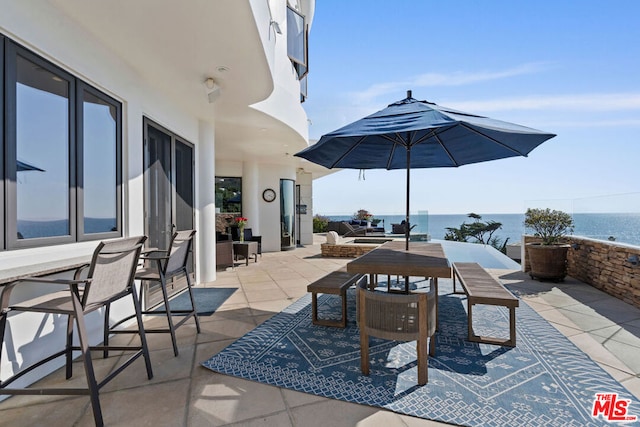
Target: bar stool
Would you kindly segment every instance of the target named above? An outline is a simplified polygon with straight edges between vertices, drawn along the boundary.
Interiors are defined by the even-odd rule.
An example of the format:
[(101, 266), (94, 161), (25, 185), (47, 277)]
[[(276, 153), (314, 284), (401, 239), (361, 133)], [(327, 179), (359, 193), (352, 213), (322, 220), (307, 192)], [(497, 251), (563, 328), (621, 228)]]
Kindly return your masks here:
[[(65, 348), (21, 370), (0, 383), (0, 394), (61, 395), (90, 395), (95, 424), (100, 427), (104, 424), (99, 398), (100, 389), (141, 356), (144, 358), (148, 378), (152, 379), (153, 375), (141, 313), (141, 307), (134, 288), (134, 276), (145, 237), (141, 236), (100, 243), (94, 252), (86, 279), (80, 279), (81, 268), (76, 273), (74, 280), (40, 278), (36, 277), (21, 279), (32, 283), (67, 285), (68, 289), (52, 293), (13, 305), (9, 305), (8, 310), (0, 314), (0, 338), (4, 341), (7, 318), (10, 313), (33, 312), (67, 316), (66, 339)], [(140, 345), (119, 346), (90, 346), (85, 323), (85, 315), (105, 307), (130, 294), (133, 302), (140, 340)], [(72, 378), (72, 356), (74, 350), (80, 350), (87, 381), (87, 388), (8, 388), (13, 382), (39, 367), (61, 356), (66, 356), (66, 379)], [(102, 381), (97, 381), (90, 352), (92, 350), (102, 350), (135, 351), (127, 360), (121, 363)], [(79, 339), (79, 346), (73, 346), (73, 335), (74, 321)], [(2, 355), (0, 342), (0, 360)]]
[[(191, 280), (187, 268), (187, 262), (196, 230), (176, 231), (172, 236), (168, 251), (154, 250), (144, 253), (140, 258), (151, 262), (151, 266), (138, 269), (135, 274), (135, 279), (155, 282), (160, 285), (164, 306), (162, 310), (150, 310), (142, 311), (142, 314), (166, 314), (168, 328), (147, 328), (145, 333), (169, 333), (172, 340), (173, 351), (175, 356), (179, 354), (175, 330), (193, 316), (196, 325), (197, 333), (201, 332)], [(187, 284), (186, 291), (190, 297), (191, 308), (187, 310), (172, 310), (170, 306), (167, 285), (168, 280), (183, 273), (186, 277)], [(136, 332), (129, 329), (118, 329), (117, 327), (132, 317), (130, 316), (121, 320), (111, 326), (108, 325), (108, 314), (105, 318), (104, 333), (104, 342), (108, 343), (110, 333), (132, 333)], [(173, 315), (183, 317), (174, 324)], [(142, 300), (142, 291), (144, 287), (140, 286), (140, 300)], [(105, 311), (109, 312), (109, 306)]]

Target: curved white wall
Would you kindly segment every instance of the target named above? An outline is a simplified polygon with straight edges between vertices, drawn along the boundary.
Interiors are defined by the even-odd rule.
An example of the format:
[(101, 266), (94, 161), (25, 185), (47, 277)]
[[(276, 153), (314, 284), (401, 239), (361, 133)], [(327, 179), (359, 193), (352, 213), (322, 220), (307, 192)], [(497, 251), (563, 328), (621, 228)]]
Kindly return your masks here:
[[(305, 147), (308, 140), (308, 126), (307, 115), (300, 103), (300, 84), (295, 71), (287, 54), (287, 8), (286, 1), (279, 1), (271, 0), (269, 2), (271, 13), (271, 17), (280, 27), (283, 34), (278, 34), (272, 29), (263, 37), (263, 43), (268, 46), (274, 57), (274, 61), (269, 63), (273, 71), (274, 87), (273, 91), (269, 97), (263, 101), (251, 106), (257, 110), (269, 115), (285, 124), (298, 133), (305, 144), (301, 149)], [(269, 16), (257, 17), (256, 20), (260, 29), (260, 22), (269, 21)]]

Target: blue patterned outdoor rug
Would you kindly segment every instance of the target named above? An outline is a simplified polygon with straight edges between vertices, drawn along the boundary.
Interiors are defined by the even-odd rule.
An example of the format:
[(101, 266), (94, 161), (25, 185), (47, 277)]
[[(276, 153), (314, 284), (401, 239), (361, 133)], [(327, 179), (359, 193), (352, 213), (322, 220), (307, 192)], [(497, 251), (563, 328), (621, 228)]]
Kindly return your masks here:
[[(640, 403), (617, 382), (567, 339), (523, 302), (517, 310), (517, 347), (513, 348), (467, 342), (466, 301), (463, 296), (450, 294), (450, 281), (441, 280), (439, 301), (440, 327), (436, 340), (436, 355), (428, 360), (428, 384), (417, 387), (417, 369), (415, 343), (398, 343), (371, 338), (371, 375), (361, 375), (359, 333), (355, 320), (355, 293), (351, 289), (348, 294), (349, 322), (345, 329), (316, 326), (311, 323), (310, 294), (304, 297), (202, 364), (206, 367), (221, 373), (316, 395), (383, 408), (399, 413), (458, 425), (477, 426), (584, 426), (609, 425), (600, 414), (597, 419), (591, 416), (596, 393), (618, 393), (618, 399), (631, 399), (628, 409), (629, 415), (640, 415)], [(508, 311), (500, 307), (476, 306), (474, 310), (474, 328), (479, 335), (508, 337)], [(334, 296), (323, 295), (319, 297), (319, 317), (340, 316), (340, 299)]]

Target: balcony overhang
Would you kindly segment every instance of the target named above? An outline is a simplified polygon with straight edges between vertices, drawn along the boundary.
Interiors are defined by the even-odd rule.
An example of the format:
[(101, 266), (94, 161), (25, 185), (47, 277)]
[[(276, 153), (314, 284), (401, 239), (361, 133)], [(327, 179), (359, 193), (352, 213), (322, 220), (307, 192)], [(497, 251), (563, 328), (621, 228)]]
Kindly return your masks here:
[(222, 89), (215, 112), (216, 120), (234, 121), (246, 114), (250, 105), (263, 100), (273, 91), (273, 79), (250, 1), (226, 1), (192, 0), (188, 1), (128, 0), (48, 0), (52, 5), (73, 20), (130, 66), (145, 83), (187, 112), (205, 120), (213, 119), (214, 112), (208, 99), (204, 82), (207, 77), (213, 77)]

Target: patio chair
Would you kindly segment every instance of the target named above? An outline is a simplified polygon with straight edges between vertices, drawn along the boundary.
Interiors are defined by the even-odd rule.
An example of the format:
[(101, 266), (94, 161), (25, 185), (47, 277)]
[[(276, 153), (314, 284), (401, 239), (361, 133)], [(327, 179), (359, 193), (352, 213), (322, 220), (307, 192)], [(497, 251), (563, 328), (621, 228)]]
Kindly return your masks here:
[[(153, 375), (141, 313), (140, 303), (134, 288), (134, 276), (143, 243), (147, 238), (143, 236), (100, 243), (94, 251), (86, 279), (80, 279), (83, 268), (78, 270), (73, 280), (32, 277), (20, 280), (49, 286), (56, 285), (68, 285), (68, 289), (54, 292), (10, 306), (7, 312), (0, 315), (0, 331), (3, 343), (8, 313), (30, 312), (47, 313), (53, 316), (67, 316), (66, 341), (65, 348), (46, 358), (21, 369), (18, 373), (0, 383), (0, 394), (65, 395), (90, 395), (95, 424), (99, 427), (103, 425), (102, 413), (99, 399), (99, 390), (140, 356), (144, 357), (148, 379), (152, 379)], [(119, 346), (110, 346), (108, 349), (122, 351), (135, 351), (126, 361), (118, 364), (107, 377), (98, 383), (95, 373), (90, 350), (106, 350), (106, 343), (101, 346), (90, 346), (84, 316), (128, 295), (131, 295), (138, 327), (140, 345)], [(87, 388), (7, 388), (11, 383), (37, 368), (61, 356), (66, 356), (66, 379), (72, 378), (72, 355), (74, 350), (80, 350), (86, 376)], [(73, 346), (73, 335), (74, 321), (77, 328), (79, 346)], [(118, 358), (123, 356), (119, 353)]]
[(341, 234), (341, 227), (342, 222), (338, 221), (329, 221), (327, 225), (327, 232), (331, 231), (335, 231), (336, 233)]
[[(404, 220), (399, 224), (391, 224), (392, 226), (392, 234), (405, 234), (406, 232), (406, 223)], [(415, 224), (410, 227), (410, 231), (418, 225), (416, 224)]]
[(250, 228), (245, 228), (244, 231), (244, 240), (247, 241), (253, 241), (258, 243), (258, 249), (257, 253), (262, 257), (262, 236), (253, 235), (252, 233), (252, 229)]
[[(138, 269), (135, 274), (135, 279), (159, 283), (162, 294), (164, 309), (144, 310), (141, 314), (166, 314), (168, 328), (147, 328), (145, 333), (170, 333), (175, 357), (179, 355), (175, 330), (186, 322), (189, 318), (193, 317), (196, 325), (197, 333), (201, 332), (190, 276), (186, 266), (196, 230), (174, 232), (168, 250), (152, 250), (142, 254), (141, 258), (151, 262), (151, 266)], [(191, 309), (185, 310), (171, 310), (167, 285), (168, 280), (182, 274), (186, 276), (187, 286), (184, 292), (188, 292), (191, 304)], [(108, 325), (109, 317), (109, 310), (107, 306), (104, 329), (104, 341), (108, 342), (110, 333), (136, 333), (130, 329), (117, 329), (121, 324), (131, 318), (131, 316), (121, 320), (111, 326)], [(183, 317), (174, 324), (173, 315)], [(142, 300), (143, 287), (140, 286), (140, 299)]]
[(431, 286), (430, 292), (424, 293), (416, 293), (404, 295), (367, 290), (366, 282), (357, 287), (358, 299), (358, 323), (360, 331), (361, 363), (361, 370), (364, 375), (369, 375), (369, 335), (383, 339), (403, 341), (417, 341), (418, 385), (425, 385), (428, 380), (428, 368), (427, 341), (429, 337), (429, 355), (435, 356), (436, 304), (435, 305), (436, 291), (435, 286)]
[(234, 266), (233, 240), (221, 240), (216, 242), (216, 269), (220, 269)]
[(343, 229), (346, 229), (346, 232), (343, 233), (344, 238), (345, 237), (362, 236), (366, 236), (367, 227), (363, 226), (358, 226), (357, 228), (347, 222), (343, 222), (342, 225)]

